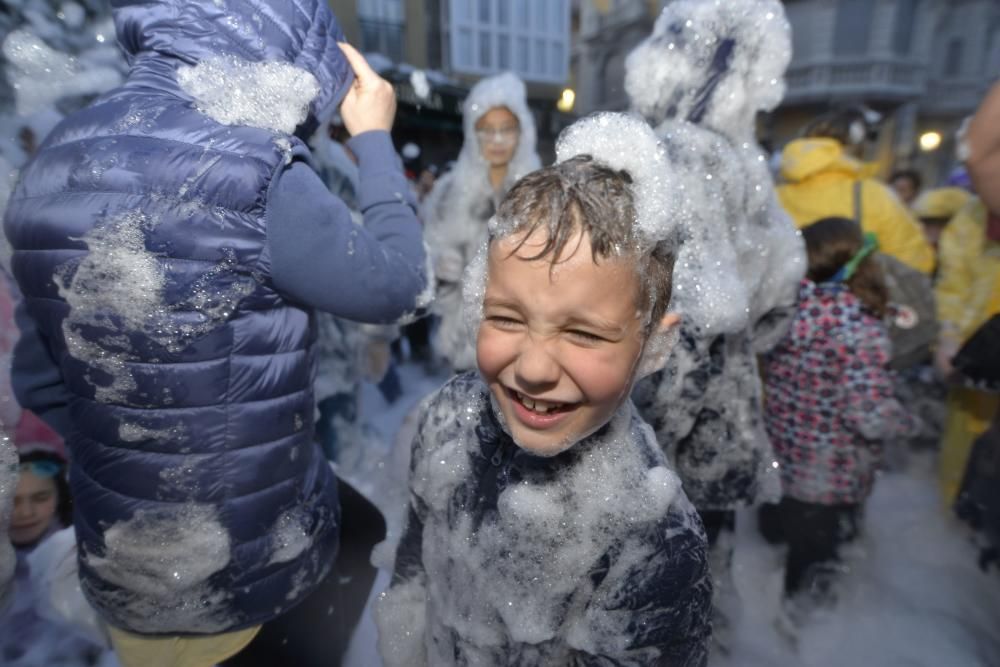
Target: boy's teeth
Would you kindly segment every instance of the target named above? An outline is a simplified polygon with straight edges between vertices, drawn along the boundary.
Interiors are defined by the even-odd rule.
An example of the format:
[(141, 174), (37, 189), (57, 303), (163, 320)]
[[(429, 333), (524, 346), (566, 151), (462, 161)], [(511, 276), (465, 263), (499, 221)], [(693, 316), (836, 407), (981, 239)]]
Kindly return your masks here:
[(518, 392), (515, 392), (521, 403), (531, 410), (544, 414), (556, 408), (558, 404), (548, 403), (538, 400), (534, 400)]

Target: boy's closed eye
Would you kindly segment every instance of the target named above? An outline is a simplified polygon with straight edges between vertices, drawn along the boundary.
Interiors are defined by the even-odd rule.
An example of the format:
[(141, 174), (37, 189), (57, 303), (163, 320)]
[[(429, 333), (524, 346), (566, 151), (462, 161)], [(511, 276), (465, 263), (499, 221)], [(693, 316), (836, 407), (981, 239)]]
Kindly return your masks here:
[(611, 342), (609, 339), (591, 332), (575, 329), (573, 329), (566, 332), (569, 336), (579, 342), (581, 341), (587, 344), (595, 345), (596, 344)]
[(510, 329), (522, 326), (524, 324), (521, 320), (511, 316), (503, 315), (491, 315), (487, 314), (484, 319), (500, 329)]

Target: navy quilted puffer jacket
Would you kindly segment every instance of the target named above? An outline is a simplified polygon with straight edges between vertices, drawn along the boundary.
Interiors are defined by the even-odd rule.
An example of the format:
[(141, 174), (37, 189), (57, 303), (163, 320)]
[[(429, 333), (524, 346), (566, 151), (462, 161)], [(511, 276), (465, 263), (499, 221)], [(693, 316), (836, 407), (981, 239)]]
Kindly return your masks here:
[(68, 436), (83, 589), (91, 603), (115, 626), (145, 634), (212, 634), (245, 628), (270, 620), (303, 598), (331, 567), (337, 547), (339, 513), (334, 476), (313, 441), (314, 325), (311, 310), (284, 299), (271, 282), (265, 210), (269, 185), (288, 159), (307, 154), (304, 146), (291, 135), (242, 125), (226, 126), (199, 111), (177, 82), (176, 69), (220, 54), (251, 62), (279, 60), (310, 72), (321, 86), (308, 110), (321, 121), (335, 109), (353, 76), (335, 42), (344, 38), (325, 0), (113, 1), (118, 36), (133, 65), (127, 81), (57, 127), (25, 170), (10, 202), (4, 225), (15, 250), (11, 267), (69, 390), (72, 430)]

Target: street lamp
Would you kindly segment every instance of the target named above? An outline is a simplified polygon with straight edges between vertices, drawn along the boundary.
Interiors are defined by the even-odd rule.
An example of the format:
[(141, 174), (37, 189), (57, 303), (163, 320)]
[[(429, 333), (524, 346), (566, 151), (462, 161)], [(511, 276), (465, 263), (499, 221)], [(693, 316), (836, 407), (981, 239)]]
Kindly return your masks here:
[(941, 145), (942, 137), (940, 133), (935, 131), (930, 131), (922, 134), (919, 138), (919, 143), (920, 147), (923, 152), (930, 152), (936, 150)]
[(559, 111), (566, 113), (572, 112), (575, 102), (575, 92), (569, 88), (565, 88), (562, 92), (556, 106)]

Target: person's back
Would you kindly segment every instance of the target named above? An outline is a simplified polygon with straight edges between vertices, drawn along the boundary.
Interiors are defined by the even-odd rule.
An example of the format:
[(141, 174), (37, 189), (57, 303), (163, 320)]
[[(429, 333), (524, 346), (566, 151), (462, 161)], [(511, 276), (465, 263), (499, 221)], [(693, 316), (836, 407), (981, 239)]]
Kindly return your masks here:
[(810, 267), (801, 284), (798, 310), (787, 337), (765, 356), (766, 426), (778, 459), (783, 488), (781, 503), (762, 512), (762, 519), (774, 518), (787, 545), (784, 585), (786, 600), (778, 619), (781, 628), (787, 619), (797, 624), (815, 603), (836, 600), (834, 588), (840, 546), (855, 536), (861, 508), (872, 488), (884, 438), (915, 436), (922, 424), (902, 408), (893, 395), (893, 379), (887, 368), (890, 357), (889, 335), (881, 321), (887, 307), (888, 291), (875, 253), (878, 243), (849, 218), (825, 218), (803, 229)]
[(861, 163), (846, 154), (842, 143), (834, 138), (816, 136), (793, 140), (782, 152), (781, 175), (785, 182), (777, 188), (778, 199), (799, 228), (826, 217), (859, 218), (862, 228), (877, 234), (881, 251), (924, 273), (930, 273), (934, 264), (933, 252), (926, 240), (918, 223), (893, 193), (883, 184), (863, 176)]
[[(13, 269), (44, 344), (33, 361), (50, 363), (62, 385), (56, 398), (71, 455), (82, 585), (89, 600), (114, 627), (139, 634), (210, 635), (253, 628), (282, 614), (306, 597), (328, 572), (337, 548), (338, 512), (335, 477), (314, 442), (312, 385), (315, 365), (313, 307), (335, 310), (347, 317), (386, 322), (413, 308), (424, 260), (413, 209), (395, 193), (388, 133), (360, 132), (353, 148), (363, 153), (361, 211), (386, 213), (377, 229), (356, 232), (346, 209), (307, 166), (308, 150), (292, 133), (311, 115), (322, 121), (342, 102), (352, 80), (351, 67), (336, 44), (343, 37), (325, 1), (271, 3), (267, 16), (250, 12), (243, 3), (135, 2), (115, 1), (118, 36), (133, 66), (127, 81), (57, 127), (23, 172), (4, 221), (14, 249)], [(360, 291), (337, 282), (328, 264), (365, 285)], [(324, 239), (317, 249), (296, 245), (296, 229), (312, 243)], [(30, 400), (36, 387), (26, 387), (19, 398)], [(31, 360), (25, 358), (20, 371), (31, 374)], [(315, 283), (302, 288), (302, 272)], [(394, 261), (397, 269), (376, 275)]]

